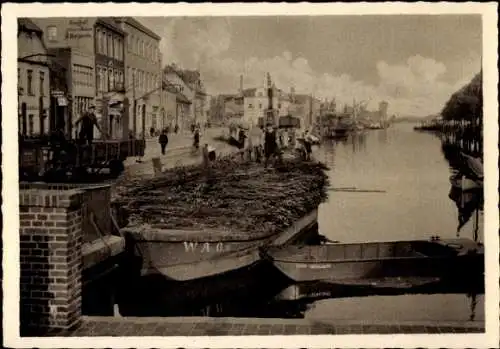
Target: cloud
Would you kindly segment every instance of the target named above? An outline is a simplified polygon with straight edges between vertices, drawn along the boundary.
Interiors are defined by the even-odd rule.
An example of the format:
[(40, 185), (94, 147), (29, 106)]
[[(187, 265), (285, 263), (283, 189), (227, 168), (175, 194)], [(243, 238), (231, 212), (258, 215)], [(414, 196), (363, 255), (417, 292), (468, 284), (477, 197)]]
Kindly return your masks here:
[(369, 101), (368, 109), (376, 109), (380, 100), (389, 101), (389, 113), (425, 116), (439, 112), (454, 91), (469, 81), (480, 69), (478, 56), (470, 53), (466, 66), (462, 67), (462, 74), (456, 82), (451, 83), (446, 80), (447, 67), (441, 62), (419, 55), (412, 56), (397, 64), (390, 64), (384, 61), (374, 62), (373, 68), (378, 74), (378, 84), (369, 84), (353, 79), (350, 75), (340, 72), (319, 73), (313, 70), (305, 56), (297, 56), (288, 51), (274, 57), (260, 58), (253, 57), (237, 60), (233, 58), (230, 51), (231, 43), (231, 26), (226, 18), (187, 18), (159, 19), (156, 27), (162, 37), (161, 48), (165, 63), (175, 62), (181, 67), (193, 69), (199, 68), (209, 93), (214, 94), (236, 92), (239, 86), (239, 76), (244, 75), (244, 87), (255, 87), (264, 85), (266, 73), (270, 73), (276, 86), (288, 92), (292, 86), (299, 93), (312, 93), (321, 98), (335, 98), (339, 106), (352, 103), (353, 99)]

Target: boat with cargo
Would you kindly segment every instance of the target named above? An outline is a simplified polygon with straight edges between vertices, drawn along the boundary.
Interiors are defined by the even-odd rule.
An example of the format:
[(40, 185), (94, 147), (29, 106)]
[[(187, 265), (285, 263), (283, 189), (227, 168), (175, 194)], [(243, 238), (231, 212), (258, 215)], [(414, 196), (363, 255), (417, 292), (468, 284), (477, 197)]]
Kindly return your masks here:
[(156, 178), (128, 183), (126, 189), (115, 198), (115, 205), (119, 206), (119, 215), (128, 217), (121, 230), (133, 247), (134, 253), (141, 261), (141, 276), (158, 274), (170, 280), (186, 281), (213, 276), (248, 266), (260, 260), (259, 248), (272, 245), (285, 245), (306, 237), (317, 228), (318, 206), (327, 196), (327, 177), (324, 164), (284, 159), (282, 164), (269, 168), (253, 162), (232, 159), (213, 162), (210, 167), (192, 166), (182, 169), (171, 169)]
[(298, 282), (326, 280), (333, 282), (351, 284), (361, 280), (376, 279), (396, 277), (449, 277), (461, 275), (477, 276), (484, 274), (484, 248), (482, 244), (465, 238), (447, 239), (440, 239), (435, 237), (429, 240), (356, 243), (338, 243), (315, 246), (298, 246), (272, 247), (262, 252), (279, 270), (292, 280)]

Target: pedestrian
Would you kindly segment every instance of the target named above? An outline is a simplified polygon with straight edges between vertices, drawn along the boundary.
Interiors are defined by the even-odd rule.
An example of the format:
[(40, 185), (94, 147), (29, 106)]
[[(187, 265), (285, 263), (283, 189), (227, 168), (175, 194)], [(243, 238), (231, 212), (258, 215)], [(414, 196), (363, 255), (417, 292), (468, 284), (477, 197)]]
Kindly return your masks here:
[(177, 123), (174, 128), (174, 133), (177, 134), (179, 130), (179, 127)]
[(306, 158), (306, 160), (310, 160), (311, 158), (312, 149), (312, 145), (311, 143), (312, 141), (308, 131), (306, 130), (304, 134), (304, 143)]
[(84, 144), (91, 145), (93, 141), (94, 135), (94, 126), (105, 136), (107, 136), (101, 129), (97, 121), (95, 114), (95, 106), (91, 105), (88, 110), (88, 111), (84, 113), (82, 117), (81, 117), (75, 121), (74, 126), (77, 127), (80, 123), (81, 125), (79, 133), (79, 137), (80, 141)]
[(196, 150), (199, 149), (200, 136), (200, 132), (198, 128), (195, 128), (194, 131), (194, 147)]
[(277, 149), (276, 138), (276, 134), (275, 130), (270, 126), (269, 124), (265, 134), (264, 148), (265, 162), (265, 166), (266, 168), (270, 157), (275, 157), (276, 155)]
[(169, 140), (168, 141), (168, 136), (166, 130), (163, 130), (159, 137), (159, 143), (161, 147), (161, 151), (162, 155), (165, 155), (165, 151)]

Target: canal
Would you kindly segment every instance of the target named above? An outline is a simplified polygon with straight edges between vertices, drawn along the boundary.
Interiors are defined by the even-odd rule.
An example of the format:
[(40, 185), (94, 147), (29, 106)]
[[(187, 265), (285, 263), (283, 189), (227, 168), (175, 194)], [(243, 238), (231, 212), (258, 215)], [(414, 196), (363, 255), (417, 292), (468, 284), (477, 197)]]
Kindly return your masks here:
[[(400, 123), (385, 130), (372, 130), (352, 135), (345, 139), (328, 142), (314, 150), (314, 157), (328, 165), (331, 188), (328, 201), (319, 207), (319, 233), (331, 240), (342, 242), (354, 242), (425, 239), (438, 235), (442, 238), (452, 238), (456, 236), (458, 221), (457, 205), (449, 198), (451, 169), (442, 152), (440, 139), (435, 135), (413, 131), (413, 124)], [(484, 320), (484, 296), (481, 289), (467, 285), (451, 289), (446, 286), (423, 290), (415, 294), (353, 294), (337, 293), (320, 285), (291, 285), (272, 270), (264, 266), (246, 275), (207, 282), (202, 281), (172, 289), (166, 289), (161, 299), (142, 300), (128, 315), (143, 316), (198, 316), (265, 317), (362, 320), (373, 321), (433, 320), (452, 321)], [(219, 296), (202, 299), (196, 296), (201, 290), (211, 288), (221, 289)], [(473, 219), (461, 229), (460, 236), (473, 238)], [(482, 223), (479, 227), (479, 237), (482, 242)]]

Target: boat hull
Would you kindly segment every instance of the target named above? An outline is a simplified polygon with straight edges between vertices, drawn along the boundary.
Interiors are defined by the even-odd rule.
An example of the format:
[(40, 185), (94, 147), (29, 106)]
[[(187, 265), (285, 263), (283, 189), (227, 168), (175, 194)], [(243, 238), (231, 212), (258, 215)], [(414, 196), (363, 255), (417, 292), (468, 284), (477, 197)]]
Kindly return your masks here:
[(142, 260), (141, 276), (159, 274), (171, 280), (184, 281), (213, 276), (225, 273), (229, 271), (247, 267), (261, 259), (260, 250), (270, 245), (282, 246), (307, 238), (317, 225), (318, 212), (317, 208), (300, 219), (287, 229), (279, 233), (264, 237), (256, 238), (251, 234), (233, 239), (230, 234), (220, 232), (216, 233), (203, 232), (158, 230), (153, 233), (149, 232), (125, 231), (131, 239), (134, 246), (136, 256)]
[(419, 241), (353, 244), (337, 244), (317, 246), (293, 247), (269, 250), (266, 253), (280, 271), (293, 281), (298, 282), (325, 280), (356, 280), (389, 277), (417, 277), (441, 277), (448, 278), (483, 275), (484, 271), (484, 254), (481, 247), (475, 252), (474, 248), (479, 246), (468, 239), (457, 239), (450, 242), (437, 242)]

